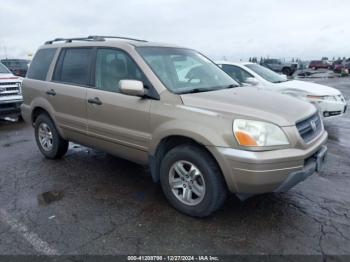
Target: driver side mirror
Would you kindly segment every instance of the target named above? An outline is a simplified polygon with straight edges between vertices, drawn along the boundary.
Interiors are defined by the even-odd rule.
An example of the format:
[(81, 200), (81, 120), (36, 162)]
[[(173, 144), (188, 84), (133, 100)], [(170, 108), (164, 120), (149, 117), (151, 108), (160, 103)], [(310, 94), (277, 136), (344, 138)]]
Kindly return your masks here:
[(120, 80), (119, 83), (119, 89), (120, 93), (127, 95), (134, 96), (143, 97), (145, 94), (145, 89), (142, 81), (134, 80)]
[(246, 83), (250, 85), (255, 86), (259, 85), (259, 81), (255, 78), (253, 77), (249, 77), (245, 80), (245, 84)]

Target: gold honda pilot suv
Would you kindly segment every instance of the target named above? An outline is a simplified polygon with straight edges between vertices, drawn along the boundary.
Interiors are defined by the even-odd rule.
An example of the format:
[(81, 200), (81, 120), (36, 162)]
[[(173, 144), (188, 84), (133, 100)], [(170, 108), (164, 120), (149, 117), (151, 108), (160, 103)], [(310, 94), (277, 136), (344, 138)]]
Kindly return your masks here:
[(195, 50), (122, 37), (89, 36), (85, 38), (57, 39), (45, 43), (36, 53), (23, 84), (24, 103), (21, 107), (23, 118), (34, 125), (37, 145), (44, 156), (51, 159), (60, 158), (67, 152), (69, 141), (92, 147), (143, 165), (149, 165), (153, 180), (160, 183), (165, 196), (174, 207), (185, 214), (198, 217), (207, 216), (222, 206), (229, 191), (236, 194), (242, 200), (254, 195), (269, 192), (284, 192), (321, 169), (325, 159), (327, 134), (315, 106), (288, 96), (254, 88), (242, 87), (210, 60)]

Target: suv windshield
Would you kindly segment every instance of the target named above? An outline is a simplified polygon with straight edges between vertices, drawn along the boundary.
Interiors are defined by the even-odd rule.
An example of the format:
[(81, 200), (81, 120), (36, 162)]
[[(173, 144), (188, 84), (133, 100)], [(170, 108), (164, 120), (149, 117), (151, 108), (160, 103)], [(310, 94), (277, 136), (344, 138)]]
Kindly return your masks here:
[(23, 69), (27, 70), (28, 69), (28, 65), (30, 61), (29, 60), (19, 59), (5, 59), (1, 61), (1, 62), (9, 68)]
[(7, 74), (11, 72), (4, 66), (4, 65), (0, 63), (0, 73), (4, 74), (5, 72)]
[(165, 86), (171, 91), (178, 94), (185, 93), (200, 92), (209, 91), (233, 87), (239, 86), (240, 85), (212, 62), (196, 51), (182, 48), (158, 47), (138, 47), (137, 50)]
[(280, 75), (265, 67), (261, 66), (257, 64), (246, 64), (245, 66), (247, 67), (266, 80), (273, 83), (279, 83), (288, 81), (286, 79), (286, 78)]

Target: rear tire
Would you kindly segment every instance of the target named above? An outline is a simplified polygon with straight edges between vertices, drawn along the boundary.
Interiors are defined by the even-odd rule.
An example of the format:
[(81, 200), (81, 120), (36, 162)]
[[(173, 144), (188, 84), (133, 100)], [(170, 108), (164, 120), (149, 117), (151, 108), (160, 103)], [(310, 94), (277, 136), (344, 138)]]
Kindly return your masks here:
[(68, 148), (69, 142), (63, 139), (59, 134), (55, 125), (51, 119), (47, 114), (40, 114), (35, 121), (35, 137), (37, 145), (42, 154), (47, 158), (52, 159), (56, 159), (60, 158), (67, 152)]
[(160, 170), (160, 179), (162, 188), (165, 195), (168, 200), (176, 209), (185, 214), (195, 217), (203, 217), (208, 216), (223, 205), (227, 196), (227, 188), (219, 167), (216, 162), (208, 152), (198, 146), (192, 145), (180, 145), (169, 151), (162, 160)]

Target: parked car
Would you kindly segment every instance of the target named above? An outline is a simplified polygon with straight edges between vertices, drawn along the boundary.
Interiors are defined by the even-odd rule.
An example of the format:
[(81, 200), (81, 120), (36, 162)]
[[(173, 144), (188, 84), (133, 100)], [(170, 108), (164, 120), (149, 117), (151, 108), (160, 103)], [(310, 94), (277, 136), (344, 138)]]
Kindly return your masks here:
[(333, 68), (333, 71), (336, 73), (342, 73), (346, 71), (347, 71), (348, 74), (350, 70), (350, 62), (343, 62), (341, 63), (335, 64)]
[(0, 61), (14, 74), (14, 75), (22, 77), (25, 77), (26, 74), (28, 69), (28, 65), (30, 61), (25, 59), (4, 59)]
[(22, 107), (23, 118), (34, 126), (35, 139), (42, 154), (49, 159), (61, 158), (67, 151), (69, 141), (100, 149), (115, 155), (150, 167), (150, 174), (154, 181), (160, 181), (165, 196), (174, 207), (185, 214), (198, 217), (207, 216), (222, 206), (229, 190), (243, 200), (251, 195), (269, 192), (284, 192), (322, 168), (327, 150), (326, 143), (327, 133), (314, 106), (289, 96), (267, 91), (242, 87), (211, 61), (195, 50), (125, 38), (92, 36), (87, 38), (69, 39), (58, 39), (46, 42), (36, 53), (23, 84), (24, 103)]
[(23, 100), (21, 93), (21, 79), (13, 75), (4, 65), (0, 63), (0, 118), (7, 117), (18, 117), (20, 114), (20, 106)]
[(347, 104), (344, 97), (338, 89), (314, 83), (295, 80), (289, 80), (285, 77), (255, 63), (233, 63), (224, 61), (216, 63), (228, 74), (234, 79), (242, 83), (253, 85), (258, 85), (262, 88), (290, 95), (312, 103), (316, 106), (321, 114), (325, 118), (330, 118), (343, 115), (347, 109)]
[(331, 69), (331, 65), (326, 61), (322, 60), (314, 60), (310, 62), (308, 68), (309, 66), (309, 69), (317, 70), (318, 69)]
[(270, 69), (276, 72), (280, 72), (288, 76), (291, 76), (297, 69), (297, 63), (290, 63), (284, 62), (279, 59), (264, 59), (261, 63), (261, 65)]
[(332, 62), (331, 67), (330, 69), (334, 71), (334, 70), (337, 66), (342, 64), (344, 62), (341, 60), (336, 60)]

